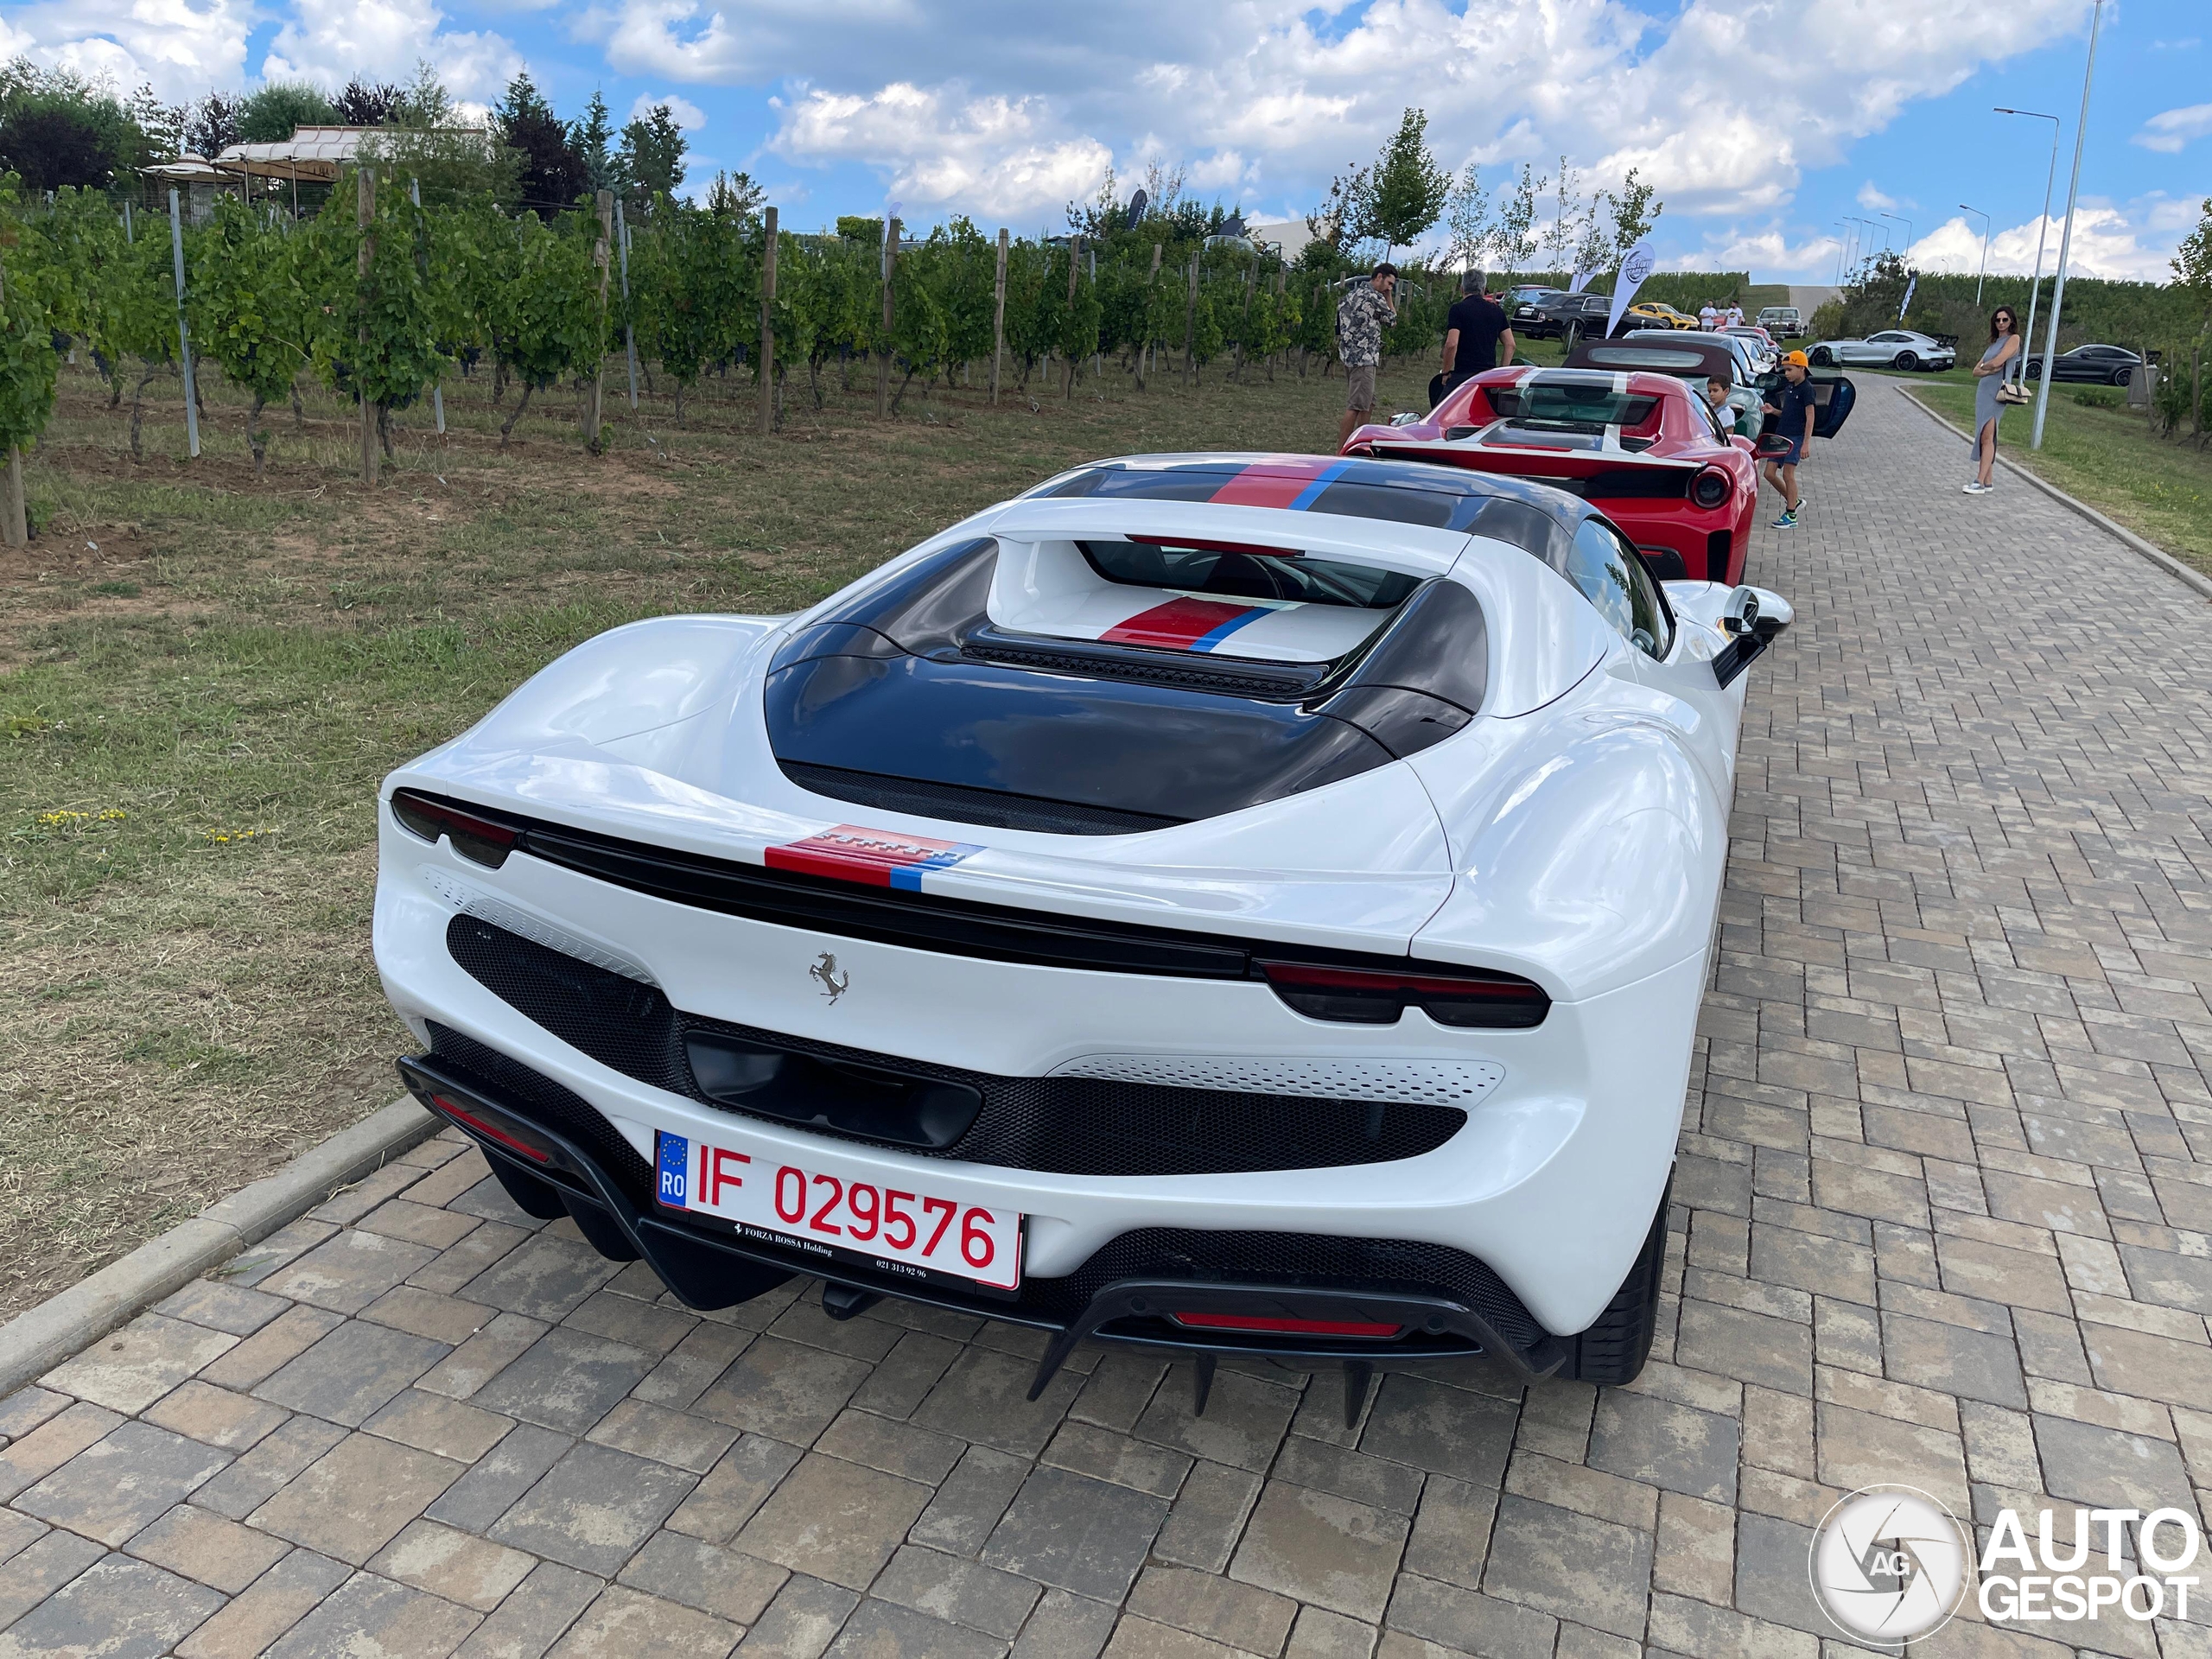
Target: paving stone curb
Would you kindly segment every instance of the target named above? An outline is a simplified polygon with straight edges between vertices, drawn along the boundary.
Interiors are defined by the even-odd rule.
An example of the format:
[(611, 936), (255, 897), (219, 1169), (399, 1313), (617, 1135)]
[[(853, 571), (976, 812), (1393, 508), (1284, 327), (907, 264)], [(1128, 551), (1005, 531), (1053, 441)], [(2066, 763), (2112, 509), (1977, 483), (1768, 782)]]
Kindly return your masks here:
[[(1999, 452), (1998, 463), (2038, 490), (2107, 532), (2208, 598), (2212, 598), (2212, 580), (2096, 510), (2052, 485), (2020, 463), (2012, 461)], [(1900, 393), (1911, 404), (1965, 442), (1972, 443), (1971, 435), (1921, 399), (1911, 389), (1900, 387)]]
[(367, 1118), (305, 1152), (275, 1173), (248, 1185), (0, 1327), (0, 1397), (20, 1388), (221, 1262), (250, 1247), (437, 1131), (438, 1120), (404, 1096)]

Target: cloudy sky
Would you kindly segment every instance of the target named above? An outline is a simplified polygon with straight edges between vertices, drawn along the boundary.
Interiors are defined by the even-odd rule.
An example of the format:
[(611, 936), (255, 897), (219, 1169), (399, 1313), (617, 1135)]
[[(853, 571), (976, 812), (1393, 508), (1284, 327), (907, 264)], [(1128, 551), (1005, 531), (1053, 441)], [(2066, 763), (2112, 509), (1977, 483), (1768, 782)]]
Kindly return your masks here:
[[(963, 211), (986, 225), (1058, 228), (1064, 203), (1156, 161), (1181, 166), (1201, 198), (1242, 203), (1256, 221), (1308, 210), (1335, 169), (1372, 155), (1408, 104), (1427, 109), (1440, 158), (1499, 180), (1525, 160), (1554, 172), (1560, 158), (1603, 181), (1639, 165), (1667, 202), (1657, 238), (1662, 264), (1751, 269), (1761, 280), (1828, 281), (1846, 237), (1889, 238), (1928, 267), (1973, 269), (1990, 214), (1992, 269), (2026, 269), (2035, 254), (2052, 126), (1992, 113), (1999, 104), (2058, 114), (2064, 128), (2054, 211), (2063, 210), (2090, 0), (1361, 0), (1315, 6), (1283, 0), (42, 0), (0, 5), (0, 49), (155, 88), (170, 99), (296, 76), (335, 86), (353, 74), (402, 79), (428, 58), (461, 96), (486, 101), (524, 65), (569, 116), (600, 86), (620, 115), (665, 100), (691, 130), (696, 186), (717, 167), (749, 170), (797, 225), (900, 202), (910, 224)], [(2075, 268), (2103, 275), (2157, 277), (2212, 186), (2212, 13), (2202, 0), (2107, 0), (2083, 173)]]

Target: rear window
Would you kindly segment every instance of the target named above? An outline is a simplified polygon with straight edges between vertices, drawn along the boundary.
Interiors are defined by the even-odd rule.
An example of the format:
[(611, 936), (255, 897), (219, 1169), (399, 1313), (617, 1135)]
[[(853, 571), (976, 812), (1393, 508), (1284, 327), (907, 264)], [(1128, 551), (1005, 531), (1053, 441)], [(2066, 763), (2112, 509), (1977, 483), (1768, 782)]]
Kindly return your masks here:
[(1623, 370), (1649, 370), (1677, 374), (1704, 371), (1709, 359), (1707, 353), (1695, 350), (1638, 346), (1599, 346), (1585, 347), (1580, 361), (1586, 361), (1589, 365)]
[(1420, 579), (1402, 574), (1343, 562), (1287, 555), (1147, 543), (1100, 541), (1077, 543), (1096, 574), (1110, 582), (1188, 593), (1382, 610), (1395, 609), (1420, 586)]
[(1658, 402), (1656, 397), (1613, 391), (1609, 385), (1548, 384), (1538, 382), (1529, 386), (1497, 388), (1487, 394), (1491, 406), (1499, 416), (1522, 426), (1547, 427), (1572, 431), (1603, 431), (1607, 426), (1641, 427), (1651, 419)]

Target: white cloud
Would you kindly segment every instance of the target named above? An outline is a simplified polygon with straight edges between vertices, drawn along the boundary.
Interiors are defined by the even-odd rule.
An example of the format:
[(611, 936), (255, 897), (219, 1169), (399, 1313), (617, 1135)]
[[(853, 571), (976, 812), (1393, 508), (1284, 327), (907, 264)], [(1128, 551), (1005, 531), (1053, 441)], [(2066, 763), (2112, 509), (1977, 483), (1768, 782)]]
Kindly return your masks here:
[(1859, 206), (1873, 212), (1894, 209), (1898, 206), (1897, 200), (1880, 190), (1871, 180), (1860, 186), (1855, 199)]
[(1057, 211), (1068, 201), (1094, 194), (1114, 158), (1103, 143), (1083, 137), (1056, 139), (1039, 132), (1039, 99), (969, 97), (957, 86), (927, 89), (895, 82), (868, 96), (810, 92), (789, 107), (772, 148), (787, 159), (810, 162), (860, 159), (888, 173), (891, 194), (914, 206), (960, 206), (1010, 220)]
[[(2172, 241), (2195, 218), (2186, 203), (2165, 197), (2149, 197), (2121, 207), (2107, 201), (2088, 200), (2077, 204), (2075, 228), (2069, 252), (2069, 274), (2113, 279), (2169, 280)], [(2042, 267), (2046, 277), (2055, 270), (2064, 226), (2063, 217), (2054, 216), (1993, 231), (1988, 244), (1988, 271), (2024, 276), (2036, 269), (2039, 230), (2042, 233)], [(1980, 269), (1982, 239), (1980, 227), (1957, 215), (1914, 243), (1905, 256), (1909, 264), (1928, 270), (1972, 273)], [(2158, 245), (2145, 245), (2145, 234), (2163, 233)]]
[(257, 18), (250, 0), (48, 0), (43, 3), (12, 7), (0, 23), (0, 54), (27, 56), (42, 67), (67, 68), (126, 93), (142, 82), (151, 84), (159, 96), (174, 102), (198, 97), (212, 87), (238, 87), (245, 80), (247, 36)]
[(660, 94), (641, 93), (634, 101), (627, 118), (632, 120), (646, 118), (656, 106), (665, 105), (677, 125), (687, 132), (695, 132), (706, 127), (708, 118), (696, 105), (677, 94)]
[(2165, 153), (2179, 153), (2191, 140), (2212, 135), (2212, 102), (2169, 110), (2151, 118), (2131, 142), (2145, 149)]
[(300, 79), (334, 90), (354, 78), (404, 81), (421, 60), (433, 63), (450, 92), (461, 98), (494, 98), (523, 62), (512, 44), (498, 34), (447, 30), (442, 11), (430, 0), (293, 0), (291, 17), (278, 29), (260, 71), (266, 80)]
[[(2080, 29), (2088, 0), (1958, 0), (1939, 10), (1867, 0), (1782, 7), (1769, 0), (1691, 0), (1656, 20), (1630, 0), (1372, 0), (1360, 11), (1302, 0), (1238, 0), (1207, 6), (1156, 0), (1052, 8), (1048, 24), (1026, 0), (601, 0), (575, 25), (621, 72), (682, 85), (797, 85), (772, 147), (792, 162), (860, 161), (891, 181), (930, 176), (917, 197), (986, 212), (1002, 200), (1039, 201), (1105, 156), (1168, 155), (1253, 200), (1310, 200), (1333, 170), (1372, 155), (1409, 104), (1431, 112), (1430, 142), (1446, 165), (1554, 167), (1561, 150), (1604, 182), (1637, 165), (1667, 200), (1669, 217), (1767, 218), (1786, 207), (1805, 169), (1831, 165), (1911, 102), (1947, 93), (1978, 70)], [(936, 124), (908, 130), (878, 118), (894, 109)], [(925, 166), (926, 146), (940, 138), (952, 147), (943, 168)], [(1778, 63), (1818, 95), (1779, 92)]]

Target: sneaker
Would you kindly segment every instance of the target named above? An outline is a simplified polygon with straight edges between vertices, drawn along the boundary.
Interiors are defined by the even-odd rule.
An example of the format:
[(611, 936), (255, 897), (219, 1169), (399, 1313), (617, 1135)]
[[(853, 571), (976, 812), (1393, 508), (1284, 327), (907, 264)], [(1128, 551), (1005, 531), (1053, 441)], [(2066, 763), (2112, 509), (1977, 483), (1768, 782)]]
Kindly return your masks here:
[(1786, 510), (1782, 515), (1771, 523), (1770, 527), (1778, 530), (1796, 527), (1797, 519), (1794, 510)]
[(1971, 495), (1976, 495), (1992, 493), (1993, 486), (1976, 480), (1965, 485), (1962, 493)]

